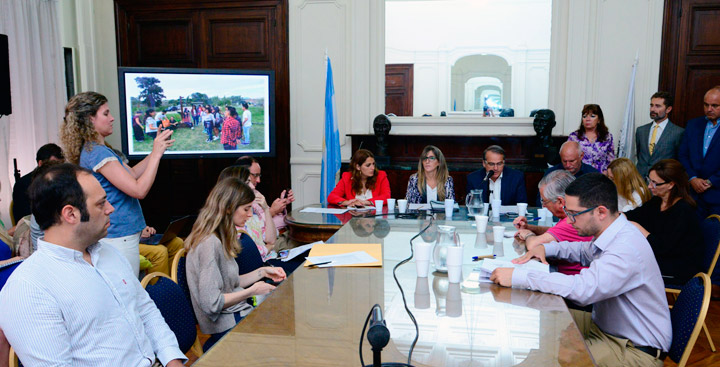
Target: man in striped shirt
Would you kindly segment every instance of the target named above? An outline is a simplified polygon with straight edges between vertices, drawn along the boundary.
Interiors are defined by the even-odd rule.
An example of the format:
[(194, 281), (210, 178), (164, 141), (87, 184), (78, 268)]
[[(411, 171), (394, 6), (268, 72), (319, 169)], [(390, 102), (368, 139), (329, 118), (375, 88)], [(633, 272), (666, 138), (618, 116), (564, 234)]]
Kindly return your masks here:
[(110, 213), (114, 210), (107, 200), (104, 190), (90, 172), (72, 164), (61, 164), (50, 168), (43, 174), (37, 176), (30, 187), (32, 211), (45, 236), (38, 240), (38, 250), (16, 269), (0, 293), (0, 326), (24, 366), (104, 366), (108, 365), (148, 367), (159, 364), (172, 367), (182, 366), (186, 358), (180, 350), (176, 339), (153, 302), (135, 277), (127, 260), (111, 246), (103, 246), (97, 241), (107, 234)]

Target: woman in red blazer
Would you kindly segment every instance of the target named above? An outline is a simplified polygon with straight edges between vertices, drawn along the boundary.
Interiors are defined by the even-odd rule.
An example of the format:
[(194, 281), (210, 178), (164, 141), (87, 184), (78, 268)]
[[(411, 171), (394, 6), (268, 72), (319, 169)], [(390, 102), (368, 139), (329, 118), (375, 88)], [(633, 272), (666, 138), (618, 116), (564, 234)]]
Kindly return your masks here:
[(353, 155), (349, 165), (350, 169), (349, 172), (344, 172), (340, 180), (333, 191), (328, 196), (328, 203), (341, 206), (357, 206), (374, 205), (374, 200), (386, 200), (391, 197), (389, 181), (388, 181), (386, 172), (377, 170), (373, 154), (369, 151), (364, 149), (359, 149)]

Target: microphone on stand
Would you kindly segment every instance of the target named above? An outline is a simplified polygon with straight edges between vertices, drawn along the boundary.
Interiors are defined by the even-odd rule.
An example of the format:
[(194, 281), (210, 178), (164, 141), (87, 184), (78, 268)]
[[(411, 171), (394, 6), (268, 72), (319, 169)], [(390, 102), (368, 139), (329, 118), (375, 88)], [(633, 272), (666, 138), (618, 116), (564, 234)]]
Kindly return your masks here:
[(487, 181), (489, 178), (493, 176), (495, 172), (493, 171), (495, 170), (489, 170), (486, 174), (485, 179), (484, 177), (483, 182)]
[(390, 338), (390, 334), (383, 317), (381, 308), (377, 303), (372, 307), (369, 328), (367, 334), (367, 338), (372, 347), (373, 355), (373, 367), (379, 367), (382, 365), (381, 360), (381, 351), (389, 342)]

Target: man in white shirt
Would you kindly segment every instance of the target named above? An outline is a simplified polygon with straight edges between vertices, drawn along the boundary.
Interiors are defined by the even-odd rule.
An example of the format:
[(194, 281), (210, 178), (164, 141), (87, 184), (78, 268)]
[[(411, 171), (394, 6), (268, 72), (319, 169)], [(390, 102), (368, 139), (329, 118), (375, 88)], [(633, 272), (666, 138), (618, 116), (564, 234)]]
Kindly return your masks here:
[(249, 106), (247, 102), (242, 102), (242, 109), (243, 111), (241, 120), (243, 133), (242, 144), (245, 145), (250, 145), (250, 135), (252, 124), (252, 114), (249, 110)]
[(671, 343), (672, 331), (669, 310), (664, 290), (664, 283), (652, 249), (644, 235), (618, 211), (616, 187), (610, 179), (599, 173), (588, 173), (573, 181), (566, 189), (564, 210), (570, 223), (580, 236), (593, 236), (592, 242), (552, 242), (539, 245), (512, 262), (524, 263), (535, 257), (546, 264), (546, 256), (580, 263), (588, 268), (581, 270), (579, 274), (545, 273), (522, 269), (497, 268), (489, 278), (500, 285), (525, 288), (559, 295), (581, 305), (593, 304), (592, 316), (588, 312), (572, 314), (584, 335), (588, 348), (599, 366), (661, 366)]
[(667, 92), (657, 92), (651, 97), (650, 110), (650, 116), (653, 121), (637, 128), (635, 136), (636, 144), (637, 167), (639, 172), (643, 177), (647, 176), (650, 167), (661, 160), (666, 159), (677, 159), (678, 150), (683, 136), (684, 129), (670, 122), (667, 116), (672, 111), (673, 101), (673, 97)]
[(72, 164), (61, 164), (51, 168), (43, 175), (35, 178), (30, 188), (33, 214), (45, 235), (38, 243), (38, 250), (18, 267), (0, 293), (0, 326), (22, 363), (27, 366), (46, 365), (61, 366), (155, 366), (157, 360), (165, 366), (174, 367), (182, 366), (187, 359), (179, 349), (177, 340), (153, 302), (135, 277), (127, 260), (111, 246), (104, 246), (97, 241), (107, 234), (110, 213), (114, 211), (99, 183), (90, 172)]

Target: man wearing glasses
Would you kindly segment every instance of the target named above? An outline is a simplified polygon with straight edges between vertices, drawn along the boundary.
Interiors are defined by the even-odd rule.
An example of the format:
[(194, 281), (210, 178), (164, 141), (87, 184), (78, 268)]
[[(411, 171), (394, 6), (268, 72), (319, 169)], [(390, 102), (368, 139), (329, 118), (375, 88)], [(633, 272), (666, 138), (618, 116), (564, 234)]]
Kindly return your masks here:
[(670, 346), (672, 331), (669, 312), (662, 277), (651, 247), (641, 232), (617, 210), (617, 190), (610, 179), (598, 173), (589, 173), (577, 179), (567, 187), (565, 194), (566, 205), (564, 209), (569, 221), (581, 236), (592, 236), (593, 240), (589, 242), (553, 242), (538, 246), (513, 262), (521, 264), (535, 258), (546, 264), (546, 257), (576, 261), (588, 267), (575, 276), (558, 273), (544, 273), (522, 269), (497, 268), (491, 276), (491, 280), (503, 286), (512, 286), (556, 294), (581, 305), (593, 304), (593, 313), (572, 311), (595, 361), (602, 366), (632, 365), (637, 366), (661, 366)]
[[(527, 203), (527, 197), (524, 174), (521, 172), (505, 166), (505, 151), (499, 145), (492, 145), (483, 151), (483, 169), (474, 172), (468, 175), (467, 180), (467, 193), (474, 189), (482, 189), (484, 202), (489, 203), (493, 200), (501, 200), (503, 205), (514, 205), (518, 203)], [(491, 171), (495, 172), (490, 176), (486, 173)]]

